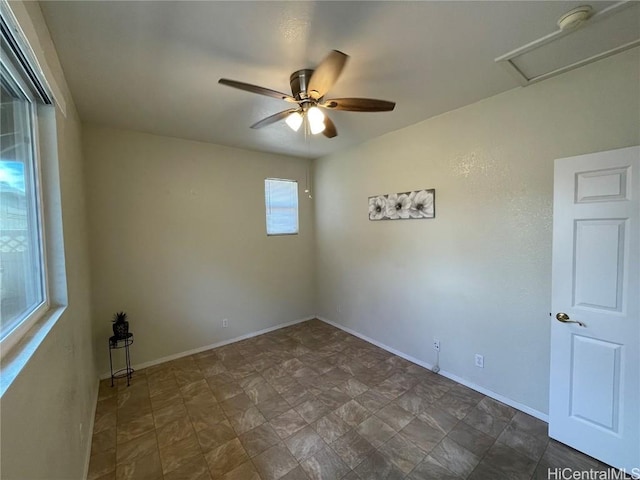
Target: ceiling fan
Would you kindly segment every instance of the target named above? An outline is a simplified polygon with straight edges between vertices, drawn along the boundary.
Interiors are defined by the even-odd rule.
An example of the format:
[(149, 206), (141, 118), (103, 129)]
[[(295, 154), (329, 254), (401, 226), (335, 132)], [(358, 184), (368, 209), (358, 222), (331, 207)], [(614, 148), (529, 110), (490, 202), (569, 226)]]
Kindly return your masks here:
[(337, 80), (343, 69), (349, 56), (337, 50), (332, 50), (314, 70), (304, 69), (294, 72), (290, 77), (291, 95), (254, 85), (224, 78), (219, 80), (220, 84), (247, 91), (284, 100), (296, 106), (265, 118), (252, 125), (253, 129), (265, 127), (283, 119), (294, 131), (298, 130), (306, 117), (312, 134), (322, 133), (330, 139), (338, 135), (334, 122), (320, 109), (351, 111), (356, 112), (377, 112), (392, 111), (396, 103), (383, 100), (363, 98), (347, 98), (325, 99), (325, 96)]

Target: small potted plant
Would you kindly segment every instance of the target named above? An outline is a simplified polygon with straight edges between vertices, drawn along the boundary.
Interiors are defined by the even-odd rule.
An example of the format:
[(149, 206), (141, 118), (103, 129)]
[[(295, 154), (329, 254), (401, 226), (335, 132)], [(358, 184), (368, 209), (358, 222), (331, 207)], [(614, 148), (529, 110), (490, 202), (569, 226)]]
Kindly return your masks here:
[(127, 314), (124, 312), (116, 312), (113, 317), (113, 332), (116, 339), (123, 339), (127, 338), (128, 333), (129, 329), (129, 323), (127, 320)]

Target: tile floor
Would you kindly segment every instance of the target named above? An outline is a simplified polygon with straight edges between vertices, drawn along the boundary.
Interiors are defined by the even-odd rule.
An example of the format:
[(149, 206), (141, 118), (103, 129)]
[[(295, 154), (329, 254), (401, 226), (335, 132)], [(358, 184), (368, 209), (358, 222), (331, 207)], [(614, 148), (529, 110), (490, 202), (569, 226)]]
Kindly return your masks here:
[(547, 468), (570, 467), (581, 470), (606, 469), (604, 465), (548, 438), (547, 425), (543, 422), (409, 362), (320, 321), (314, 320), (136, 372), (129, 388), (124, 381), (112, 388), (107, 380), (100, 384), (88, 479), (231, 480), (261, 480), (488, 479), (547, 479)]

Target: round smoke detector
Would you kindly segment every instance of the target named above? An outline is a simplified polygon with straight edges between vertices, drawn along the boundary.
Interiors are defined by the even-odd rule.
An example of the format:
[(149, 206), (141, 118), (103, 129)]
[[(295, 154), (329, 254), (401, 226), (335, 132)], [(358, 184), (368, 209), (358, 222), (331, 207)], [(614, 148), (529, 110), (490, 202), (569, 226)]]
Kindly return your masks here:
[(561, 30), (566, 30), (575, 29), (579, 27), (591, 17), (593, 13), (593, 8), (589, 5), (583, 5), (585, 6), (580, 6), (573, 9), (563, 15), (558, 19), (557, 24)]

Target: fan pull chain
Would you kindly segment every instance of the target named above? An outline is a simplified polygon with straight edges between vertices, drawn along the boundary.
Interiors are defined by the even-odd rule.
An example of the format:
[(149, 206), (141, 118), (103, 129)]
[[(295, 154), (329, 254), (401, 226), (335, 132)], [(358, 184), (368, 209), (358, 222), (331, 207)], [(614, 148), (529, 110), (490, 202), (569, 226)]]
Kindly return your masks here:
[[(309, 124), (305, 115), (305, 127), (304, 129), (305, 141), (307, 148), (307, 159), (310, 155), (310, 139)], [(310, 164), (308, 164), (306, 172), (306, 183), (305, 192), (308, 196), (309, 199), (312, 199), (312, 196), (310, 188)]]

